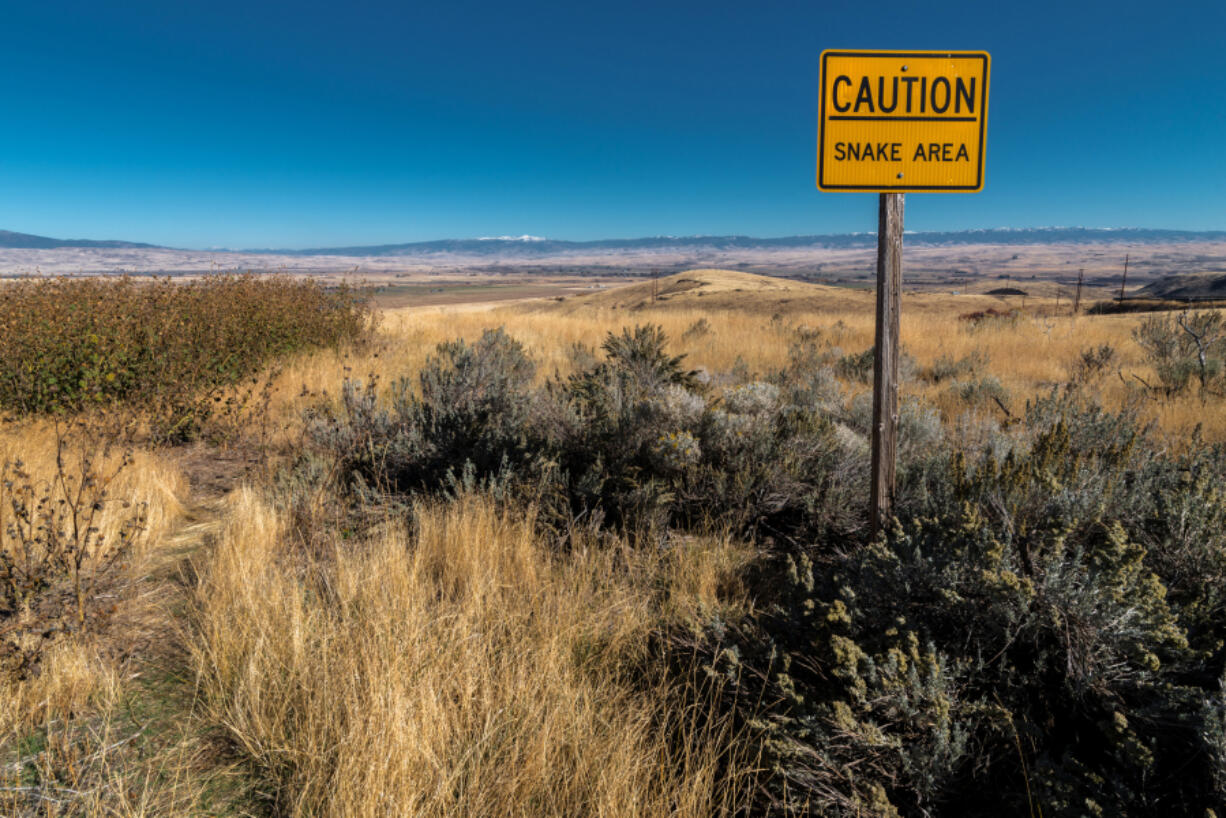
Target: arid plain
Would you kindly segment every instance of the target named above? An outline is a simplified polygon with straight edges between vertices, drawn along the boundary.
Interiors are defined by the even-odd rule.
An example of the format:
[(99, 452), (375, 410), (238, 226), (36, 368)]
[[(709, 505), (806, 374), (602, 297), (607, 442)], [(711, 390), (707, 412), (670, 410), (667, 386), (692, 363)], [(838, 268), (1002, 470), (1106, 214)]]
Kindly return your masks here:
[[(1153, 314), (1089, 314), (1090, 306), (1116, 298), (1126, 253), (1131, 291), (1169, 273), (1215, 273), (1226, 253), (1224, 246), (1005, 246), (908, 249), (902, 320), (906, 521), (870, 546), (862, 508), (874, 309), (869, 250), (733, 262), (739, 269), (701, 266), (666, 275), (663, 259), (641, 259), (650, 269), (473, 268), (300, 270), (316, 282), (367, 281), (378, 321), (362, 339), (281, 357), (250, 374), (252, 384), (216, 393), (232, 411), (210, 415), (188, 441), (70, 439), (105, 474), (117, 470), (95, 524), (107, 543), (121, 542), (130, 504), (143, 508), (139, 536), (120, 560), (94, 559), (88, 618), (56, 617), (61, 580), (49, 579), (41, 602), (4, 613), (6, 679), (0, 687), (0, 810), (7, 814), (575, 815), (894, 814), (931, 798), (975, 806), (975, 775), (1009, 784), (1002, 796), (1021, 809), (1032, 796), (1056, 810), (1087, 764), (1106, 764), (1091, 743), (1082, 759), (1029, 780), (1053, 729), (1030, 697), (1038, 681), (1006, 705), (972, 699), (975, 684), (1026, 670), (1016, 633), (1057, 653), (1077, 692), (1055, 696), (1067, 719), (1082, 718), (1088, 695), (1115, 700), (1134, 664), (1148, 673), (1203, 636), (1195, 570), (1218, 577), (1220, 556), (1186, 556), (1158, 535), (1114, 534), (1133, 522), (1116, 497), (1152, 466), (1122, 464), (1134, 449), (1182, 474), (1213, 473), (1200, 448), (1226, 442), (1226, 399), (1214, 385), (1162, 389), (1163, 373), (1136, 333)], [(1014, 593), (1020, 631), (968, 635), (916, 602), (917, 631), (873, 619), (897, 601), (865, 558), (906, 551), (917, 532), (996, 525), (1009, 529), (1066, 514), (1066, 530), (1020, 538), (1035, 550), (1015, 559), (1002, 538), (980, 552), (956, 593)], [(18, 488), (6, 487), (4, 514), (21, 523), (22, 486), (80, 485), (85, 461), (57, 459), (61, 425), (38, 417), (5, 420), (0, 445)], [(1186, 537), (1221, 498), (1190, 477), (1162, 497), (1187, 504)], [(1175, 623), (1136, 550), (1145, 541), (1189, 624)], [(804, 717), (833, 735), (828, 746), (784, 718), (801, 710), (793, 684), (828, 703)], [(1082, 594), (1105, 612), (1101, 621), (1081, 607), (1076, 642), (1046, 620), (1082, 606)], [(959, 471), (1002, 487), (934, 501)], [(1086, 567), (1068, 601), (1045, 588), (1081, 559)], [(798, 683), (752, 651), (766, 643), (796, 663)], [(914, 775), (897, 748), (927, 755), (938, 784)], [(979, 670), (957, 651), (970, 639), (997, 662)], [(861, 601), (822, 579), (855, 569)], [(20, 524), (3, 533), (8, 554), (31, 554)], [(817, 634), (803, 651), (785, 642), (798, 620)], [(111, 410), (74, 416), (95, 435)], [(1074, 511), (1043, 505), (1065, 485)], [(1123, 746), (1149, 722), (1107, 733)], [(841, 765), (865, 761), (876, 772), (844, 777)], [(1134, 625), (1134, 603), (1160, 612)], [(1086, 273), (1078, 311), (1072, 308), (1079, 269)], [(1098, 544), (1064, 553), (1064, 537)], [(1034, 744), (1017, 750), (1015, 723)]]

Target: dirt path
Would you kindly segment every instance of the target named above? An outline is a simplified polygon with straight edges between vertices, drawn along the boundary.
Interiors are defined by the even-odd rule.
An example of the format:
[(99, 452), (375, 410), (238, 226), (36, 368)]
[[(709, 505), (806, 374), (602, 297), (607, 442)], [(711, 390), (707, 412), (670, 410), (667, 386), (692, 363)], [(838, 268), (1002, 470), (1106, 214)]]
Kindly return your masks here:
[(114, 587), (119, 601), (90, 638), (84, 656), (94, 656), (97, 667), (72, 670), (82, 674), (80, 682), (98, 691), (75, 708), (31, 728), (0, 760), (0, 816), (31, 816), (49, 814), (112, 815), (259, 815), (267, 799), (255, 792), (254, 783), (232, 763), (216, 730), (197, 716), (197, 690), (190, 645), (190, 615), (198, 562), (219, 534), (229, 512), (228, 495), (245, 480), (258, 475), (261, 459), (249, 452), (197, 446), (169, 454), (189, 480), (190, 492), (180, 499), (185, 510), (177, 526), (150, 547), (148, 561), (135, 581)]

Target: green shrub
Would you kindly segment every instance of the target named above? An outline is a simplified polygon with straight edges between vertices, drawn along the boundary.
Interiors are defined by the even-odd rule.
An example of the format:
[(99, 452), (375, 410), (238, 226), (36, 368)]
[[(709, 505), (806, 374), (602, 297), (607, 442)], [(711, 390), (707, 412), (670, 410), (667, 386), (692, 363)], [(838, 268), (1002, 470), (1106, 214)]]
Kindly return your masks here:
[[(237, 397), (224, 391), (249, 378), (277, 357), (309, 348), (334, 345), (357, 338), (369, 325), (369, 314), (361, 293), (346, 287), (328, 289), (311, 280), (249, 275), (213, 275), (181, 283), (166, 279), (39, 278), (0, 284), (0, 407), (18, 415), (77, 411), (118, 402), (149, 411), (163, 437), (191, 437), (203, 419), (230, 408)], [(248, 388), (244, 399), (250, 400), (256, 390)]]
[(995, 376), (989, 375), (955, 380), (949, 385), (949, 392), (963, 403), (973, 406), (979, 406), (992, 401), (1003, 406), (1009, 399), (1008, 391)]
[(1219, 311), (1189, 312), (1174, 314), (1156, 315), (1145, 319), (1133, 332), (1133, 338), (1145, 351), (1157, 374), (1160, 384), (1154, 386), (1169, 396), (1183, 391), (1193, 378), (1197, 379), (1201, 393), (1220, 393), (1223, 387), (1226, 352), (1226, 323)]
[(539, 443), (530, 420), (533, 398), (529, 388), (536, 368), (521, 345), (500, 329), (487, 331), (473, 346), (459, 340), (439, 345), (436, 355), (428, 359), (418, 378), (419, 393), (409, 379), (400, 379), (390, 386), (390, 410), (379, 405), (377, 382), (346, 381), (342, 389), (340, 417), (323, 412), (310, 419), (308, 432), (318, 444), (366, 482), (392, 492), (437, 491), (446, 484), (447, 474), (457, 475), (467, 462), (484, 476), (507, 464), (522, 466), (533, 455), (529, 443)]
[(820, 334), (815, 332), (799, 336), (798, 340), (789, 347), (788, 363), (771, 377), (771, 381), (779, 385), (787, 391), (789, 400), (798, 405), (815, 407), (828, 412), (836, 411), (844, 401), (843, 389), (836, 376), (836, 364), (843, 356), (840, 350), (821, 341)]
[(378, 486), (394, 493), (441, 492), (458, 479), (509, 486), (546, 508), (541, 518), (566, 531), (576, 520), (601, 520), (637, 535), (662, 534), (671, 524), (687, 527), (726, 526), (747, 534), (791, 537), (804, 530), (859, 528), (863, 512), (850, 496), (835, 495), (863, 490), (865, 468), (850, 459), (832, 419), (813, 406), (798, 406), (775, 384), (753, 383), (731, 388), (724, 396), (713, 396), (679, 357), (665, 353), (666, 336), (656, 327), (639, 327), (605, 339), (604, 359), (568, 378), (531, 388), (532, 365), (520, 345), (500, 330), (490, 331), (473, 347), (460, 343), (442, 345), (420, 375), (418, 393), (404, 380), (393, 385), (387, 407), (379, 403), (376, 384), (347, 383), (338, 413), (320, 413), (310, 422), (310, 436), (321, 450), (332, 454), (365, 486)]
[[(843, 379), (867, 384), (871, 384), (874, 378), (875, 354), (875, 347), (870, 347), (859, 353), (844, 355), (835, 364), (835, 372)], [(914, 359), (904, 350), (900, 350), (898, 365), (900, 380), (904, 381), (913, 379), (916, 375), (918, 368)]]
[(740, 380), (722, 390), (697, 383), (657, 329), (639, 328), (605, 340), (603, 360), (534, 388), (526, 351), (499, 329), (473, 345), (444, 344), (421, 375), (419, 392), (402, 383), (381, 403), (374, 384), (348, 386), (340, 412), (317, 415), (310, 437), (341, 469), (396, 496), (477, 485), (538, 504), (541, 520), (563, 534), (577, 526), (615, 526), (644, 543), (667, 544), (670, 528), (721, 529), (756, 538), (766, 556), (745, 579), (755, 600), (752, 612), (739, 621), (659, 634), (657, 647), (684, 675), (693, 672), (695, 653), (723, 703), (757, 742), (762, 761), (758, 809), (763, 814), (823, 815), (1042, 814), (1111, 815), (1201, 814), (1224, 805), (1226, 732), (1226, 448), (1196, 444), (1175, 453), (1131, 412), (1110, 413), (1084, 400), (1084, 390), (1057, 391), (1027, 404), (1006, 430), (972, 417), (963, 422), (980, 428), (964, 442), (946, 437), (935, 409), (915, 400), (903, 403), (897, 521), (873, 541), (866, 537), (868, 396), (843, 405), (830, 350), (811, 339), (798, 345), (790, 365), (767, 381)]
[(903, 512), (910, 517), (875, 541), (837, 550), (820, 541), (763, 571), (759, 612), (739, 624), (713, 623), (700, 650), (725, 686), (725, 705), (740, 710), (759, 740), (768, 769), (761, 800), (784, 813), (813, 815), (1042, 814), (1132, 815), (1200, 814), (1223, 805), (1221, 761), (1226, 755), (1222, 685), (1226, 619), (1222, 615), (1226, 450), (1203, 448), (1185, 456), (1170, 453), (1129, 415), (1112, 415), (1055, 394), (1028, 407), (1014, 447), (1006, 455), (950, 453), (942, 470), (929, 473), (927, 493), (911, 495)]
[(941, 356), (932, 365), (922, 371), (921, 377), (933, 383), (940, 383), (947, 380), (964, 379), (982, 373), (988, 365), (988, 357), (983, 352), (975, 351), (960, 359), (955, 360), (949, 356)]
[(1089, 384), (1095, 382), (1108, 370), (1116, 355), (1116, 349), (1109, 344), (1103, 344), (1096, 348), (1089, 348), (1083, 349), (1070, 368), (1069, 376), (1071, 384), (1076, 385)]

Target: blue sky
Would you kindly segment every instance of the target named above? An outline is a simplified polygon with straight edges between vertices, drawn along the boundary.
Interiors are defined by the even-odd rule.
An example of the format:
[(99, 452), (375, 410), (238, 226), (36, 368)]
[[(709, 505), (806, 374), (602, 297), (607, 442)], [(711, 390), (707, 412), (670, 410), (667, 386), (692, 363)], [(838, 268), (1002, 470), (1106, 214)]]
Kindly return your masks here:
[(814, 184), (818, 57), (823, 48), (985, 49), (993, 54), (985, 192), (978, 194), (912, 194), (907, 203), (908, 230), (1065, 225), (1226, 229), (1226, 4), (1222, 0), (971, 2), (721, 2), (477, 2), (87, 2), (5, 3), (0, 39), (6, 127), (0, 130), (0, 228), (64, 237), (121, 238), (187, 247), (304, 247), (527, 233), (566, 239), (732, 233), (766, 236), (875, 230), (875, 196), (816, 192)]

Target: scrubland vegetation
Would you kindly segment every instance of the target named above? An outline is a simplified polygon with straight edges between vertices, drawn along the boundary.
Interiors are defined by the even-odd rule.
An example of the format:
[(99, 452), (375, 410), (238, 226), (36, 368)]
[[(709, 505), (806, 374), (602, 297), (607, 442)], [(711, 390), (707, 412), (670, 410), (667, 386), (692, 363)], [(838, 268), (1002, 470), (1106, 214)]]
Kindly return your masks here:
[[(0, 701), (0, 814), (581, 815), (1220, 815), (1226, 802), (1226, 336), (1219, 313), (1081, 316), (928, 299), (903, 309), (905, 366), (897, 521), (873, 538), (866, 522), (872, 314), (860, 293), (781, 304), (734, 289), (735, 298), (615, 308), (597, 298), (478, 310), (390, 311), (374, 330), (352, 293), (325, 292), (280, 280), (270, 297), (267, 324), (254, 297), (238, 326), (295, 327), (296, 315), (322, 315), (319, 328), (273, 330), (236, 375), (184, 382), (222, 404), (255, 377), (261, 392), (231, 423), (193, 414), (193, 437), (261, 463), (224, 499), (205, 500), (186, 485), (212, 448), (184, 450), (146, 403), (140, 423), (93, 422), (97, 408), (4, 398), (11, 409), (37, 412), (4, 428), (3, 578), (17, 578), (0, 612), (5, 655)], [(137, 392), (96, 396), (112, 416)], [(53, 342), (73, 350), (95, 329)], [(116, 297), (146, 298), (128, 281)], [(285, 307), (315, 297), (319, 312)]]
[(0, 409), (16, 415), (71, 412), (123, 403), (128, 410), (153, 425), (153, 436), (169, 442), (191, 439), (216, 417), (238, 412), (255, 390), (232, 389), (282, 357), (310, 348), (333, 346), (359, 336), (367, 319), (358, 294), (345, 287), (326, 289), (310, 281), (282, 276), (217, 275), (181, 282), (170, 279), (23, 279), (0, 285)]

